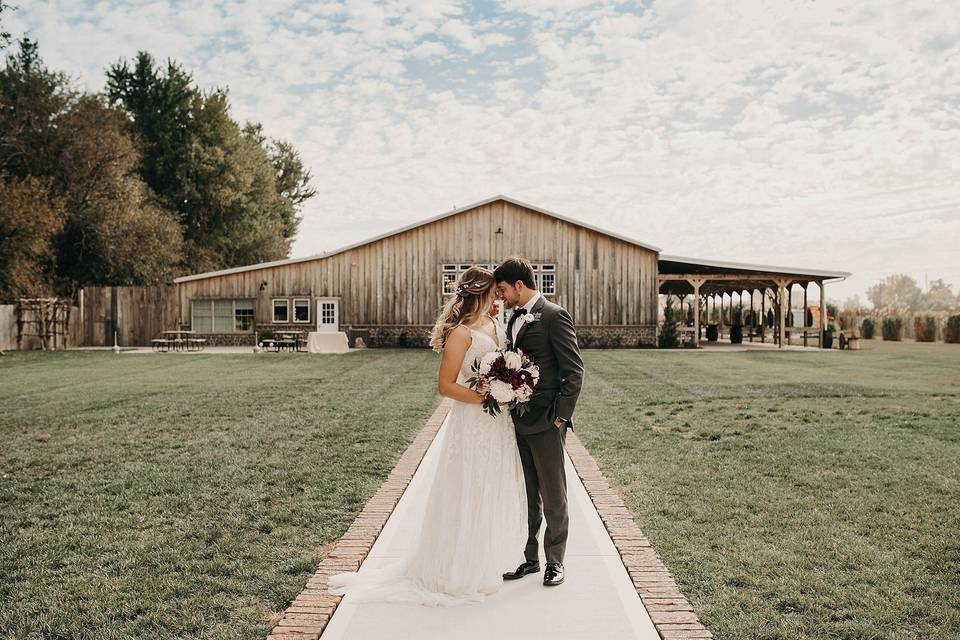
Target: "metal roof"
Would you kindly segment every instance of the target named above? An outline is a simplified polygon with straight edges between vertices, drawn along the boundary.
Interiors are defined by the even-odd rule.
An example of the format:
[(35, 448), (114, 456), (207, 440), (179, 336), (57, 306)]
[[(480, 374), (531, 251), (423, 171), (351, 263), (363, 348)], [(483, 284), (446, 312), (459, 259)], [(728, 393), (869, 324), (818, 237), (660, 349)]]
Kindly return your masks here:
[(326, 258), (450, 217), (459, 213), (501, 200), (563, 221), (649, 250), (659, 254), (660, 248), (618, 234), (518, 200), (504, 195), (497, 195), (463, 207), (459, 207), (424, 220), (388, 232), (369, 239), (330, 251), (298, 258), (291, 258), (196, 274), (175, 278), (173, 282), (178, 283), (285, 265)]
[(748, 275), (756, 273), (790, 276), (808, 276), (816, 279), (845, 278), (853, 274), (849, 272), (841, 271), (767, 265), (701, 259), (661, 254), (658, 259), (659, 273), (664, 274), (673, 274), (688, 273), (692, 274), (741, 273)]

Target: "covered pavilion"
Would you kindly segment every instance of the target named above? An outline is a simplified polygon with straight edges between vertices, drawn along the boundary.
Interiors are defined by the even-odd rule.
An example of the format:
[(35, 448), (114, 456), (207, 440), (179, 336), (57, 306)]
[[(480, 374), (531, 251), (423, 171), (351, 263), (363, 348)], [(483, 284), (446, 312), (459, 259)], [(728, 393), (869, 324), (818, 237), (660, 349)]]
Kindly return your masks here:
[[(720, 323), (734, 306), (734, 293), (738, 298), (741, 312), (746, 310), (743, 301), (745, 295), (749, 297), (751, 327), (759, 317), (760, 340), (765, 340), (764, 327), (768, 304), (774, 315), (775, 341), (779, 347), (784, 347), (784, 336), (787, 330), (786, 314), (792, 307), (792, 295), (796, 286), (802, 290), (804, 311), (801, 328), (805, 347), (808, 334), (818, 339), (819, 345), (823, 346), (827, 318), (825, 288), (827, 282), (842, 280), (851, 275), (849, 272), (774, 266), (706, 260), (661, 254), (658, 259), (657, 285), (659, 294), (676, 296), (680, 302), (681, 318), (684, 317), (684, 304), (689, 296), (688, 308), (693, 308), (693, 326), (694, 346), (699, 347), (704, 317), (709, 321), (710, 306), (719, 310)], [(808, 288), (814, 282), (819, 290), (819, 310), (816, 326), (808, 326)], [(755, 299), (760, 293), (759, 309), (755, 309)], [(729, 294), (729, 305), (725, 313), (724, 304)]]

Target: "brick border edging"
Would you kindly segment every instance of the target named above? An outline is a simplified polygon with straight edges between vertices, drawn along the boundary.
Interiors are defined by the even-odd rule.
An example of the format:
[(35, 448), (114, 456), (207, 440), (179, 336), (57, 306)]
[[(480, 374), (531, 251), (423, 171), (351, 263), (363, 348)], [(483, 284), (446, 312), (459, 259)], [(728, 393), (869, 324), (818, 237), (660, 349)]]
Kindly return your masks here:
[(566, 440), (567, 452), (572, 462), (620, 555), (634, 586), (660, 637), (665, 640), (708, 639), (713, 637), (710, 631), (700, 622), (691, 605), (636, 523), (620, 497), (606, 480), (593, 457), (584, 446), (574, 431), (569, 431)]
[(438, 432), (452, 405), (452, 400), (444, 398), (401, 456), (394, 468), (331, 551), (319, 564), (303, 590), (285, 611), (268, 636), (266, 640), (318, 640), (343, 597), (327, 593), (327, 579), (331, 575), (347, 571), (357, 571), (384, 527)]

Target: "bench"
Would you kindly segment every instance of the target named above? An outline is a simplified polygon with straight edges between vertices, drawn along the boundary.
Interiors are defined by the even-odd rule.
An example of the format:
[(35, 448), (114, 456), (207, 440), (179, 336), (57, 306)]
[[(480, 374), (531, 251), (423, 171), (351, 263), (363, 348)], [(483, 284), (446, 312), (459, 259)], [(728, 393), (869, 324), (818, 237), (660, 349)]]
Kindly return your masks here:
[(161, 339), (152, 339), (151, 344), (153, 351), (164, 352), (169, 351), (172, 340), (165, 339), (159, 338)]
[(850, 330), (848, 331), (841, 331), (839, 334), (839, 347), (842, 351), (844, 349), (853, 350), (860, 350), (860, 341), (861, 337), (859, 331), (855, 330)]

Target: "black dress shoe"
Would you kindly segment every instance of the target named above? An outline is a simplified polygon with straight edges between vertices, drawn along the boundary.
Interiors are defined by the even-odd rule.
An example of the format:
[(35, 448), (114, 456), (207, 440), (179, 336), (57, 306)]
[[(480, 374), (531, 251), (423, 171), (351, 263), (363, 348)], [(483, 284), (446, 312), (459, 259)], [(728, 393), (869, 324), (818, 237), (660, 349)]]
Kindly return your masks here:
[(507, 572), (503, 573), (503, 580), (509, 580), (518, 579), (524, 576), (532, 573), (536, 573), (540, 571), (540, 566), (538, 561), (526, 561), (518, 567), (515, 572)]
[(564, 569), (562, 563), (547, 563), (543, 583), (546, 586), (555, 586), (564, 583)]

